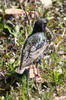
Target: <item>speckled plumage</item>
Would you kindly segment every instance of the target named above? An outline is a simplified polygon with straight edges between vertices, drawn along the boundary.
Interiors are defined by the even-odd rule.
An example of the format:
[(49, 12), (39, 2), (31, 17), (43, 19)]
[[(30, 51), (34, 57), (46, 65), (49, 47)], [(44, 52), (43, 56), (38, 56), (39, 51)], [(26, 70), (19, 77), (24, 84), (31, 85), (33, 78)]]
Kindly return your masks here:
[(47, 45), (47, 40), (45, 34), (45, 28), (47, 23), (46, 19), (39, 19), (41, 20), (37, 20), (35, 23), (32, 34), (29, 36), (28, 37), (26, 40), (22, 50), (21, 58), (20, 67), (19, 66), (16, 70), (17, 73), (22, 74), (26, 68), (28, 66), (34, 63), (37, 63), (43, 56), (45, 49), (46, 51)]

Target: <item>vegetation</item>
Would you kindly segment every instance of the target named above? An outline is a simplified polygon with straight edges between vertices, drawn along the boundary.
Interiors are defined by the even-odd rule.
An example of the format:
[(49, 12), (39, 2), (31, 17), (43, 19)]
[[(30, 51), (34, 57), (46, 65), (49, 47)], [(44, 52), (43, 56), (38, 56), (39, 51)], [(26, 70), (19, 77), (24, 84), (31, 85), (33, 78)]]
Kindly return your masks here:
[[(66, 94), (66, 46), (66, 14), (65, 1), (63, 0), (52, 0), (53, 4), (53, 5), (51, 8), (47, 9), (45, 9), (41, 3), (37, 1), (34, 3), (33, 4), (29, 2), (27, 4), (26, 2), (22, 3), (18, 2), (18, 0), (4, 0), (4, 2), (1, 1), (3, 0), (0, 0), (0, 10), (1, 8), (3, 12), (1, 13), (0, 11), (0, 97), (1, 95), (0, 100), (55, 100), (54, 98), (57, 96), (65, 96)], [(39, 19), (37, 18), (48, 18), (49, 20), (47, 25), (48, 29), (46, 32), (46, 33), (51, 44), (49, 50), (49, 51), (44, 58), (43, 60), (42, 58), (42, 63), (38, 65), (41, 73), (41, 78), (43, 79), (39, 82), (37, 82), (38, 88), (36, 86), (35, 80), (33, 79), (29, 79), (29, 82), (27, 76), (25, 73), (21, 76), (16, 74), (15, 72), (15, 68), (20, 65), (20, 57), (22, 48), (25, 41), (25, 40), (30, 33), (31, 35), (33, 25), (34, 25), (35, 20)], [(17, 14), (10, 14), (10, 15), (5, 12), (7, 10), (5, 9), (13, 8), (18, 9), (19, 7), (22, 9), (24, 9), (25, 13), (23, 14), (18, 14), (18, 11)], [(53, 39), (47, 34), (50, 32), (52, 34), (53, 38)]]

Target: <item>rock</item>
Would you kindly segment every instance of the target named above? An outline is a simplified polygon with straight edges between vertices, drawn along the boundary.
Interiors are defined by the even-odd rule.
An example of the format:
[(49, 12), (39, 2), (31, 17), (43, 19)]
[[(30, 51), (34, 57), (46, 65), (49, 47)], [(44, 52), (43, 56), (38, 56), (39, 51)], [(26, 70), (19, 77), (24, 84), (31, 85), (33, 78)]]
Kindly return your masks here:
[(66, 100), (66, 96), (63, 96), (59, 97), (55, 97), (55, 99), (53, 100)]
[(40, 0), (42, 4), (43, 4), (45, 9), (48, 9), (52, 7), (52, 0)]

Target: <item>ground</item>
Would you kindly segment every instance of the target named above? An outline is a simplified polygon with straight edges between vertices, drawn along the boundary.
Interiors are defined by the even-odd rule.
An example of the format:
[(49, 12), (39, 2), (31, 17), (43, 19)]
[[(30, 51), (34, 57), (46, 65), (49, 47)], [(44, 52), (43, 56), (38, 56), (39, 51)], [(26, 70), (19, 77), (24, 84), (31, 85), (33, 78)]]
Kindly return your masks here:
[[(5, 0), (5, 2), (2, 2), (2, 0), (0, 0), (0, 99), (3, 100), (65, 100), (66, 98), (66, 1), (64, 0), (52, 0), (52, 6), (49, 8), (48, 9), (44, 8), (44, 4), (43, 6), (40, 2), (30, 3), (31, 2), (25, 3), (25, 2), (20, 4), (17, 0), (16, 1), (12, 0)], [(17, 74), (15, 71), (15, 68), (20, 65), (20, 61), (21, 51), (26, 38), (27, 38), (28, 35), (31, 34), (34, 23), (38, 18), (45, 18), (49, 19), (47, 26), (46, 32), (50, 45), (49, 49), (44, 57), (44, 59), (42, 59), (42, 63), (38, 65), (38, 70), (40, 70), (40, 76), (41, 80), (39, 82), (38, 79), (36, 84), (34, 77), (33, 79), (30, 71), (30, 77), (28, 82), (28, 70), (26, 70), (22, 76)], [(49, 33), (51, 33), (53, 38), (52, 39), (50, 35), (49, 37)], [(32, 72), (32, 69), (31, 70)]]

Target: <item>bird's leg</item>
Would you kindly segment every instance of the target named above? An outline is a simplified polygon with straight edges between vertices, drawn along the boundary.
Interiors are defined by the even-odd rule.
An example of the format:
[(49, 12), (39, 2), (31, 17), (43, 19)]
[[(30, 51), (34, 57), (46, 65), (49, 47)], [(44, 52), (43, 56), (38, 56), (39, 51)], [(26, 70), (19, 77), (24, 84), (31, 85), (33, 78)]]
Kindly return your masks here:
[(37, 73), (36, 75), (39, 79), (40, 75), (39, 70), (37, 67), (38, 63), (36, 63), (36, 67)]
[[(35, 90), (36, 88), (39, 94), (40, 92), (40, 90), (38, 82), (39, 79), (37, 79), (41, 76), (40, 75), (39, 73), (38, 75), (39, 71), (35, 65), (33, 65), (33, 70), (35, 77), (34, 76), (35, 82)], [(38, 77), (37, 78), (37, 76), (38, 76)]]
[(30, 71), (29, 76), (30, 78), (34, 78), (35, 85), (35, 89), (39, 90), (37, 91), (40, 92), (39, 86), (38, 85), (38, 81), (40, 81), (40, 77), (36, 77), (41, 75), (39, 74), (38, 76), (39, 71), (34, 64), (30, 65)]
[(35, 65), (33, 65), (33, 70), (35, 81), (36, 85), (36, 89), (38, 87), (37, 84), (36, 73)]
[[(38, 66), (36, 65), (36, 66), (33, 64), (30, 66), (30, 76), (32, 76), (32, 79), (33, 77), (36, 77), (37, 79), (40, 78), (40, 73), (39, 73), (39, 69), (36, 66)], [(31, 78), (31, 77), (30, 78)]]
[(34, 78), (35, 80), (36, 85), (37, 83), (37, 81), (36, 76), (37, 72), (36, 68), (34, 64), (30, 65), (30, 74), (29, 72), (30, 78)]
[(28, 100), (29, 100), (30, 96), (29, 89), (29, 80), (30, 76), (29, 78), (29, 72), (30, 68), (29, 67), (28, 73), (27, 84), (27, 90)]

